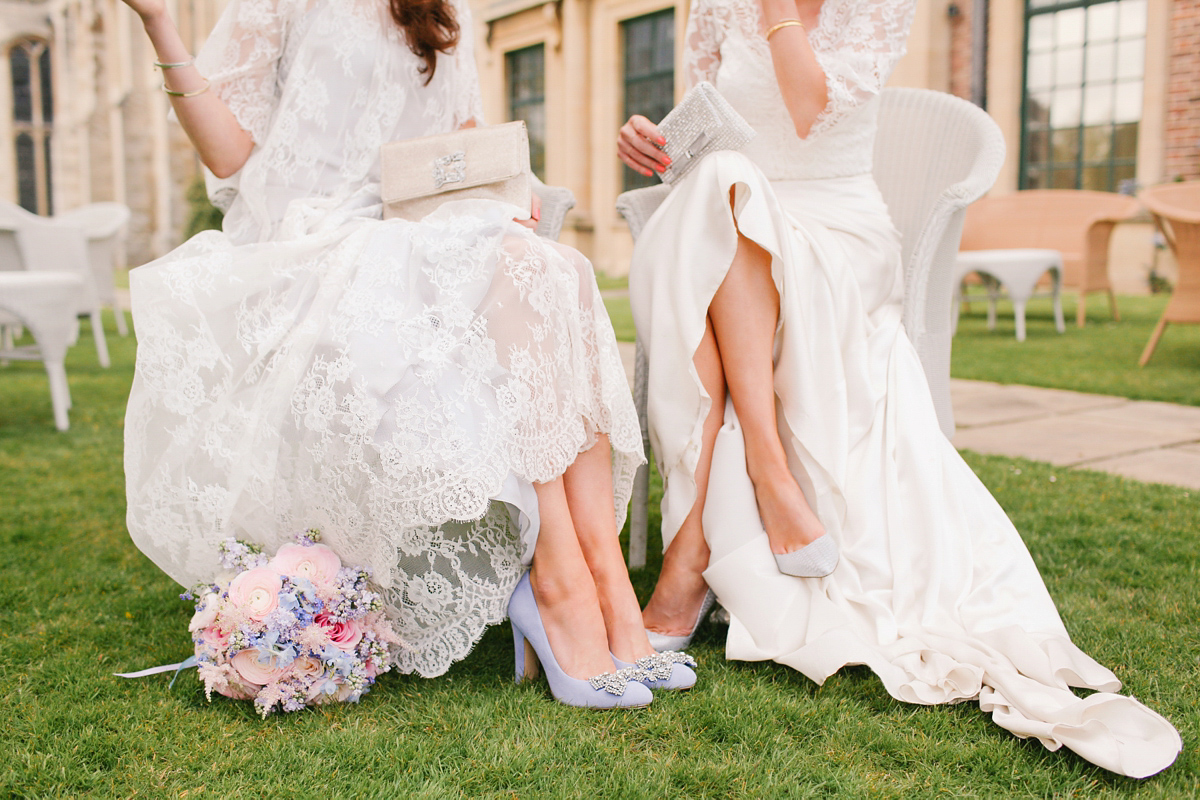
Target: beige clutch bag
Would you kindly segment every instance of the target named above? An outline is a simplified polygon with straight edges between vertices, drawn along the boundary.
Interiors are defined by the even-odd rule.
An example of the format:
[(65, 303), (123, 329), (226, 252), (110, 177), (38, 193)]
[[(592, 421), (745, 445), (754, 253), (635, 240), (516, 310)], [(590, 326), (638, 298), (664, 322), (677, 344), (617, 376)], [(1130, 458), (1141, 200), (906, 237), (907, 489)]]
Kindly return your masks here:
[(386, 220), (395, 217), (418, 221), (445, 202), (461, 199), (489, 199), (513, 204), (529, 213), (532, 201), (532, 188), (528, 135), (523, 120), (497, 125), (463, 129), (446, 134), (387, 143), (381, 149), (383, 215)]

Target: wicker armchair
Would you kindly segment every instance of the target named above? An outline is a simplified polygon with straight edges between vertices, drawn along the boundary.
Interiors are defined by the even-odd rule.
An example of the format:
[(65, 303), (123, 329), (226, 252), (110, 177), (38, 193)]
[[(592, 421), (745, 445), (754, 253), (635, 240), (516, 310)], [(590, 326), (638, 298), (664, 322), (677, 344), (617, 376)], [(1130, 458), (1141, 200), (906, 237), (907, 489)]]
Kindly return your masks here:
[(1120, 321), (1119, 312), (1108, 272), (1108, 252), (1112, 232), (1118, 223), (1131, 217), (1137, 212), (1138, 202), (1134, 198), (1109, 192), (1046, 189), (1022, 191), (998, 197), (989, 197), (972, 206), (967, 213), (961, 244), (962, 250), (990, 250), (1020, 248), (1052, 249), (1061, 252), (1063, 264), (1062, 285), (1078, 291), (1077, 326), (1083, 327), (1086, 320), (1086, 298), (1089, 293), (1103, 291), (1107, 293), (1113, 320)]
[[(873, 173), (902, 238), (902, 257), (905, 273), (904, 325), (924, 367), (942, 430), (949, 437), (955, 432), (949, 392), (951, 329), (952, 278), (966, 207), (987, 192), (995, 180), (1004, 159), (1005, 147), (1001, 131), (986, 113), (968, 102), (947, 94), (928, 90), (895, 88), (882, 91)], [(649, 468), (642, 467), (635, 482), (631, 513), (630, 567), (645, 565), (648, 512)], [(623, 193), (616, 206), (625, 218), (635, 239), (670, 189), (663, 185)], [(634, 395), (641, 419), (644, 445), (650, 451), (646, 414), (647, 359), (638, 343)]]
[(1150, 359), (1168, 323), (1185, 323), (1200, 324), (1200, 181), (1159, 185), (1145, 190), (1140, 197), (1152, 214), (1177, 260), (1179, 272), (1177, 281), (1170, 300), (1151, 337), (1139, 361), (1140, 366), (1145, 366)]

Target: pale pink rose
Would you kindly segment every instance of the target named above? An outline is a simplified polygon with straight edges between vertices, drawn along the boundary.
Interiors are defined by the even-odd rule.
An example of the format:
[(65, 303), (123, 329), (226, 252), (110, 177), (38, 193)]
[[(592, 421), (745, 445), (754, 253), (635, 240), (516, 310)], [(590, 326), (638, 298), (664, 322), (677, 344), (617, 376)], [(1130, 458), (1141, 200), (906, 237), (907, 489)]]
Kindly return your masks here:
[(207, 646), (218, 652), (222, 652), (227, 648), (229, 640), (229, 635), (217, 626), (206, 627), (201, 634), (201, 641)]
[(210, 592), (204, 596), (200, 609), (195, 612), (192, 619), (189, 624), (189, 631), (193, 633), (197, 631), (208, 627), (215, 622), (217, 615), (217, 609), (220, 597), (214, 593)]
[(261, 621), (278, 608), (278, 595), (282, 588), (282, 576), (273, 569), (260, 567), (243, 572), (234, 578), (229, 587), (229, 597), (233, 604), (240, 609), (251, 619)]
[(272, 683), (289, 674), (290, 670), (279, 666), (274, 655), (264, 664), (259, 662), (260, 652), (256, 647), (238, 652), (230, 661), (237, 672), (245, 681), (262, 686)]
[(281, 546), (269, 566), (283, 574), (308, 578), (315, 586), (331, 586), (342, 566), (340, 559), (334, 551), (325, 545), (317, 544), (307, 546), (289, 543)]
[(325, 670), (325, 666), (320, 660), (310, 657), (302, 657), (296, 659), (293, 663), (292, 670), (292, 674), (302, 679), (309, 678), (315, 678), (323, 674)]
[(362, 628), (356, 620), (350, 620), (335, 622), (331, 620), (330, 615), (326, 612), (321, 612), (314, 617), (314, 622), (325, 630), (331, 642), (340, 649), (346, 652), (352, 652), (364, 635)]

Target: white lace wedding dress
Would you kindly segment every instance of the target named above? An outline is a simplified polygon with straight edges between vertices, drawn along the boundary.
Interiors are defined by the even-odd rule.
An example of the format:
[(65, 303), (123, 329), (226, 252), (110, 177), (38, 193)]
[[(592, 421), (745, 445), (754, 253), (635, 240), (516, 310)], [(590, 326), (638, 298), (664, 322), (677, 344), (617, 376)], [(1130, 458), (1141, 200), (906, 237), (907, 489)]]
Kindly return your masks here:
[[(868, 664), (895, 698), (924, 705), (976, 699), (999, 725), (1054, 749), (1064, 745), (1107, 769), (1139, 778), (1167, 768), (1181, 748), (1180, 736), (1165, 719), (1131, 698), (1117, 695), (1117, 677), (1073, 645), (1017, 530), (940, 431), (919, 359), (901, 327), (902, 280), (898, 236), (870, 174), (879, 92), (902, 53), (914, 8), (913, 0), (824, 0), (818, 25), (808, 36), (828, 79), (830, 102), (806, 139), (798, 138), (780, 95), (756, 0), (694, 0), (689, 21), (686, 58), (689, 80), (711, 80), (758, 132), (742, 153), (719, 153), (702, 161), (648, 222), (635, 248), (630, 286), (635, 321), (649, 358), (650, 437), (665, 483), (663, 542), (668, 545), (694, 503), (702, 424), (711, 404), (691, 361), (705, 331), (706, 310), (732, 259), (739, 231), (769, 252), (782, 306), (774, 359), (778, 420), (792, 468), (822, 522), (839, 544), (842, 562), (827, 579), (800, 579), (780, 574), (772, 557), (746, 472), (743, 441), (731, 403), (716, 443), (703, 523), (712, 554), (705, 578), (731, 616), (726, 655), (733, 660), (772, 660), (794, 667), (819, 684), (846, 664)], [(1097, 690), (1081, 699), (1072, 686)]]
[(456, 3), (462, 39), (453, 57), (441, 57), (429, 83), (381, 0), (231, 0), (197, 62), (258, 145), (235, 177), (209, 187), (228, 208), (223, 233), (203, 232), (170, 254), (130, 273), (138, 345), (136, 375), (126, 416), (128, 527), (139, 548), (182, 585), (209, 579), (218, 571), (217, 542), (234, 535), (273, 548), (300, 530), (316, 526), (345, 562), (371, 568), (402, 638), (395, 660), (400, 670), (436, 676), (467, 654), (487, 625), (503, 619), (508, 598), (531, 554), (539, 523), (532, 483), (557, 477), (602, 432), (612, 440), (618, 528), (624, 516), (634, 472), (643, 459), (638, 424), (613, 333), (587, 260), (574, 251), (543, 240), (512, 221), (517, 208), (484, 201), (448, 203), (421, 223), (381, 219), (379, 149), (384, 142), (450, 131), (482, 115), (467, 4)]

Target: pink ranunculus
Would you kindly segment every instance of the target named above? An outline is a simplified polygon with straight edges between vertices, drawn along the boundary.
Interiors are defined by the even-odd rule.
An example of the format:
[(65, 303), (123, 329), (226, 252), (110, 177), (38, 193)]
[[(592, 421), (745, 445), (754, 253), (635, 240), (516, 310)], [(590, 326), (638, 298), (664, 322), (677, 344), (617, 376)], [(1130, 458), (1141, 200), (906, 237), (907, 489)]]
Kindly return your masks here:
[(220, 598), (217, 594), (210, 592), (203, 597), (200, 609), (195, 612), (192, 619), (189, 624), (189, 631), (193, 633), (197, 631), (208, 627), (215, 622)]
[(278, 608), (278, 595), (282, 588), (282, 576), (272, 568), (260, 567), (242, 572), (234, 578), (229, 587), (229, 598), (236, 607), (240, 609), (251, 619), (259, 622)]
[(347, 652), (352, 652), (364, 635), (362, 628), (356, 620), (333, 621), (327, 612), (321, 612), (314, 617), (314, 622), (325, 630), (331, 642), (340, 649)]
[(259, 662), (260, 651), (256, 648), (251, 648), (240, 652), (229, 660), (239, 675), (247, 682), (263, 686), (278, 680), (290, 673), (290, 668), (284, 668), (279, 666), (275, 657), (271, 656), (268, 662), (264, 664)]
[(330, 548), (322, 544), (302, 545), (289, 543), (282, 545), (268, 566), (286, 575), (305, 577), (318, 587), (331, 586), (342, 566), (339, 556)]

